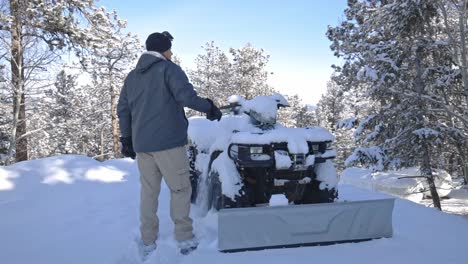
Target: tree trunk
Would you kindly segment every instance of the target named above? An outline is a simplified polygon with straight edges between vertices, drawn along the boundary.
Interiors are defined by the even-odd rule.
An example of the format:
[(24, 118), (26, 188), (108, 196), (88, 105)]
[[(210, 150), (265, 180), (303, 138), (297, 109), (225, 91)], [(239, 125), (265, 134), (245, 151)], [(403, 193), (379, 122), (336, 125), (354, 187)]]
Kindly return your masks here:
[[(467, 58), (466, 35), (465, 31), (466, 15), (466, 0), (463, 0), (461, 5), (459, 5), (460, 9), (459, 22), (460, 31), (461, 51), (461, 61), (462, 75), (464, 91), (465, 102), (468, 107), (468, 63)], [(465, 108), (465, 114), (468, 114), (468, 112)]]
[(440, 198), (437, 191), (432, 172), (430, 156), (430, 151), (428, 145), (428, 143), (424, 139), (423, 146), (423, 164), (422, 162), (421, 170), (422, 176), (426, 177), (429, 187), (434, 206), (440, 210), (442, 210), (440, 200)]
[(453, 175), (453, 172), (457, 170), (453, 169), (456, 167), (455, 162), (455, 160), (456, 158), (454, 153), (451, 153), (448, 159), (448, 168), (447, 170), (450, 175)]
[(468, 164), (465, 163), (463, 168), (464, 180), (464, 184), (467, 185), (468, 185)]
[(465, 163), (463, 166), (463, 170), (464, 184), (467, 185), (468, 185), (468, 164)]
[(119, 137), (119, 131), (117, 113), (117, 109), (116, 94), (113, 83), (114, 82), (112, 73), (112, 69), (110, 67), (109, 72), (109, 85), (111, 100), (111, 115), (112, 125), (113, 143), (113, 147), (114, 157), (118, 156), (120, 152)]
[[(422, 154), (421, 174), (427, 179), (433, 201), (435, 207), (441, 210), (440, 198), (437, 191), (432, 173), (431, 159), (431, 155), (429, 147), (428, 139), (424, 137), (419, 139), (421, 143), (422, 151), (421, 156)], [(427, 107), (423, 101), (422, 97), (424, 90), (424, 85), (422, 75), (421, 57), (422, 57), (421, 51), (421, 47), (418, 47), (416, 51), (415, 61), (416, 73), (415, 83), (418, 94), (418, 106), (419, 110), (418, 117), (418, 122), (420, 122), (420, 127), (424, 127), (424, 118), (423, 113), (427, 112)]]
[(465, 150), (461, 145), (457, 145), (457, 147), (459, 154), (459, 158), (461, 161), (462, 171), (464, 180), (464, 184), (467, 185), (468, 183), (468, 164), (467, 157), (468, 151)]
[(26, 120), (24, 85), (23, 54), (22, 45), (22, 24), (20, 11), (19, 0), (10, 0), (10, 8), (13, 19), (11, 29), (11, 52), (12, 56), (11, 65), (13, 92), (14, 99), (13, 100), (13, 123), (10, 144), (8, 153), (10, 158), (14, 149), (16, 149), (16, 156), (15, 158), (16, 162), (28, 160), (28, 142), (26, 137), (22, 137), (27, 133)]
[(112, 104), (111, 105), (111, 111), (112, 111), (111, 115), (112, 121), (113, 141), (113, 145), (114, 157), (118, 155), (120, 153), (119, 136), (118, 117), (117, 119), (116, 108), (115, 95), (111, 95)]
[(105, 125), (102, 125), (100, 132), (100, 154), (98, 160), (99, 160), (103, 161), (104, 159), (104, 131)]
[(29, 159), (28, 146), (28, 141), (27, 137), (23, 136), (27, 133), (26, 120), (25, 99), (24, 90), (24, 86), (21, 77), (21, 97), (19, 111), (19, 117), (17, 125), (16, 148), (16, 153), (15, 158), (16, 162), (25, 161)]

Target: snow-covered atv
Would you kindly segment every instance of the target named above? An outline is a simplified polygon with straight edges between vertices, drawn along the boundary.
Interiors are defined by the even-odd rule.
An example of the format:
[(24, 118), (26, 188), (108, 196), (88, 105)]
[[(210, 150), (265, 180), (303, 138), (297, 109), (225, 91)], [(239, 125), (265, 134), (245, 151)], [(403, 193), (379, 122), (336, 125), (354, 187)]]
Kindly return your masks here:
[(338, 177), (332, 160), (336, 154), (331, 145), (335, 137), (325, 129), (320, 127), (288, 128), (276, 122), (278, 108), (290, 106), (282, 95), (275, 94), (271, 96), (258, 96), (249, 101), (236, 95), (229, 98), (229, 105), (221, 108), (226, 113), (219, 122), (197, 117), (189, 119), (189, 154), (191, 165), (192, 203), (199, 199), (210, 208), (217, 209), (261, 206), (269, 203), (272, 194), (284, 194), (290, 203), (299, 204), (325, 203), (334, 201), (338, 194), (336, 187)]
[[(218, 229), (218, 249), (223, 252), (230, 252), (270, 248), (290, 247), (353, 241), (354, 242), (383, 237), (391, 237), (393, 233), (392, 222), (393, 199), (336, 202), (338, 177), (332, 161), (336, 153), (331, 147), (334, 137), (326, 130), (320, 127), (288, 128), (276, 122), (278, 108), (289, 106), (283, 96), (277, 94), (270, 96), (258, 96), (249, 101), (235, 95), (229, 99), (230, 105), (222, 108), (230, 113), (223, 116), (220, 121), (209, 121), (204, 118), (196, 117), (189, 119), (189, 136), (191, 143), (189, 148), (192, 170), (192, 200), (205, 209), (217, 209)], [(284, 194), (290, 203), (286, 206), (267, 206), (273, 194)], [(273, 201), (270, 205), (278, 205)]]

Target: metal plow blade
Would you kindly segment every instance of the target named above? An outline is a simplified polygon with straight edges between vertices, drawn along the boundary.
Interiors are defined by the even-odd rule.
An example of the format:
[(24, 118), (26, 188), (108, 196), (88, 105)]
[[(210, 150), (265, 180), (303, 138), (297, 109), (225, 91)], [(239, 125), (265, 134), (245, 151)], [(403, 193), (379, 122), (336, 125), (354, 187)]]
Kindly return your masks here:
[(392, 225), (392, 213), (394, 205), (394, 199), (383, 199), (363, 201), (330, 203), (324, 204), (295, 205), (272, 207), (263, 207), (228, 209), (219, 210), (218, 219), (218, 247), (221, 252), (231, 252), (272, 248), (293, 247), (309, 245), (318, 245), (348, 242), (354, 242), (386, 237), (392, 237), (393, 232)]

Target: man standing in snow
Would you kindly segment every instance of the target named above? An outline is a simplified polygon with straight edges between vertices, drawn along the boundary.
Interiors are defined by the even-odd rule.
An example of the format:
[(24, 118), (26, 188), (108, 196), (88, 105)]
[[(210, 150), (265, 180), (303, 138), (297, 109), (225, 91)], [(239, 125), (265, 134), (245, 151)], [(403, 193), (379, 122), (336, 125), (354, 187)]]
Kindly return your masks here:
[(197, 248), (198, 244), (193, 235), (192, 219), (189, 217), (191, 189), (189, 177), (189, 162), (185, 147), (188, 142), (187, 137), (188, 122), (183, 107), (187, 107), (207, 114), (207, 118), (213, 121), (221, 119), (221, 112), (210, 99), (200, 98), (194, 90), (183, 70), (171, 61), (172, 53), (171, 49), (173, 37), (167, 32), (150, 34), (146, 41), (146, 51), (140, 57), (135, 69), (128, 74), (121, 92), (117, 109), (121, 134), (122, 154), (133, 159), (137, 156), (137, 160), (140, 173), (141, 186), (140, 203), (140, 226), (141, 238), (144, 245), (142, 254), (147, 255), (156, 248), (156, 241), (159, 228), (159, 221), (157, 216), (158, 198), (160, 191), (161, 179), (164, 179), (171, 192), (170, 214), (175, 226), (175, 237), (178, 243), (181, 253), (186, 254)]

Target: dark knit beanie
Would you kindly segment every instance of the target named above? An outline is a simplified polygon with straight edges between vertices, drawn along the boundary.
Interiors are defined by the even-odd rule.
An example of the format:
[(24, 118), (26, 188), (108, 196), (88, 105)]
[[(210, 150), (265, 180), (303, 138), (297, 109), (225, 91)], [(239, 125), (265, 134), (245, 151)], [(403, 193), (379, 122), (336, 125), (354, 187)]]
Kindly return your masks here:
[(172, 44), (171, 42), (173, 39), (172, 35), (169, 32), (165, 31), (161, 33), (156, 32), (149, 35), (146, 41), (146, 47), (147, 51), (155, 51), (161, 53), (162, 53), (170, 49), (171, 49)]

